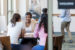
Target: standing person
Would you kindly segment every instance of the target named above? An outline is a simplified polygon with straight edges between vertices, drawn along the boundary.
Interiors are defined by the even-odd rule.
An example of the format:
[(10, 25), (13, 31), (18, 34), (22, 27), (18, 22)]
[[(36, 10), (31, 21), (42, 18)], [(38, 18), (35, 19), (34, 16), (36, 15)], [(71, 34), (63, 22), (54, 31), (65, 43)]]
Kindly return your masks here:
[(10, 36), (10, 40), (12, 45), (11, 45), (13, 48), (13, 44), (19, 44), (18, 40), (21, 34), (22, 37), (24, 37), (24, 32), (25, 34), (24, 27), (24, 26), (21, 20), (21, 16), (17, 13), (15, 13), (12, 18), (9, 24), (8, 25), (8, 32), (7, 36)]
[(43, 8), (42, 12), (43, 12), (41, 15), (41, 16), (38, 21), (38, 23), (40, 23), (41, 17), (44, 15), (48, 15), (47, 12), (48, 9), (47, 8)]
[(44, 50), (45, 48), (46, 39), (48, 35), (48, 16), (47, 15), (43, 15), (39, 24), (37, 24), (35, 29), (34, 32), (34, 37), (37, 38), (37, 37), (40, 38), (39, 43), (39, 44), (33, 47), (32, 50)]
[(66, 27), (66, 30), (68, 33), (70, 39), (69, 42), (72, 43), (73, 41), (72, 42), (72, 37), (71, 33), (69, 29), (71, 21), (70, 15), (71, 17), (70, 10), (68, 9), (62, 9), (62, 12), (59, 17), (61, 17), (62, 20), (61, 25), (61, 32), (63, 36), (64, 39), (65, 31), (64, 30)]

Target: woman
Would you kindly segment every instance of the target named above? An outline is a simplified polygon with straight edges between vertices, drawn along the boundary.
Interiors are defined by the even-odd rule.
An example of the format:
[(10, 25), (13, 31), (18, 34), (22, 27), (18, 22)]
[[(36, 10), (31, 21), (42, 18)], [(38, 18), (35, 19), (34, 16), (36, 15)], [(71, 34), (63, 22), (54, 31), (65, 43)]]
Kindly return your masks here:
[(18, 44), (18, 40), (21, 34), (23, 38), (24, 34), (24, 26), (22, 22), (21, 21), (21, 16), (17, 13), (15, 13), (12, 18), (10, 23), (8, 25), (8, 34), (6, 35), (10, 36), (11, 45), (12, 44)]
[(37, 37), (40, 38), (39, 43), (40, 44), (35, 46), (31, 49), (34, 50), (44, 50), (45, 46), (46, 39), (48, 35), (48, 15), (43, 15), (41, 19), (41, 22), (38, 24), (36, 26), (34, 33), (35, 33), (34, 36), (36, 39)]
[(70, 38), (69, 43), (72, 43), (73, 42), (72, 37), (72, 33), (71, 33), (69, 28), (70, 26), (71, 20), (70, 15), (71, 17), (70, 10), (68, 9), (63, 9), (61, 10), (62, 12), (59, 17), (60, 17), (62, 21), (61, 22), (61, 32), (63, 36), (63, 42), (65, 42), (65, 32), (64, 30), (65, 28), (68, 33), (69, 37)]
[(48, 8), (47, 10), (47, 8), (43, 8), (42, 12), (43, 12), (41, 15), (41, 16), (38, 21), (39, 24), (40, 21), (42, 16), (46, 14), (47, 15)]
[(25, 27), (25, 31), (28, 32), (33, 32), (35, 27), (35, 23), (36, 24), (34, 19), (32, 19), (32, 14), (29, 12), (26, 13), (26, 18)]

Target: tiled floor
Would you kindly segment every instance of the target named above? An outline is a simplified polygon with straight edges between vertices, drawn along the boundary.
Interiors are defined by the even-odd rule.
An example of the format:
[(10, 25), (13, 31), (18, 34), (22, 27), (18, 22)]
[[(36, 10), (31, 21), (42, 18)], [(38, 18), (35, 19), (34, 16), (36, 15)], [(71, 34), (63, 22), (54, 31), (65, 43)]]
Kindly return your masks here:
[(69, 38), (67, 34), (65, 37), (66, 42), (62, 44), (62, 50), (75, 50), (75, 35), (72, 35), (73, 41), (73, 43), (70, 43), (68, 42)]

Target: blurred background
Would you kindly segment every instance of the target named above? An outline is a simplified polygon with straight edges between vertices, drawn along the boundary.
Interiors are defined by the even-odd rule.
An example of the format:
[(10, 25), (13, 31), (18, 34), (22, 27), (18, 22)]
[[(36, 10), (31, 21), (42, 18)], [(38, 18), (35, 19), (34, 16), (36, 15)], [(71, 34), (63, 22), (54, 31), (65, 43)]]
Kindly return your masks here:
[[(0, 31), (6, 30), (7, 28), (7, 26), (9, 22), (12, 17), (12, 16), (14, 13), (18, 13), (22, 16), (21, 17), (23, 21), (25, 17), (25, 13), (29, 11), (32, 13), (34, 19), (35, 17), (35, 19), (39, 18), (39, 17), (42, 12), (41, 13), (42, 8), (47, 8), (47, 0), (0, 0)], [(44, 5), (44, 3), (45, 3), (45, 4)]]

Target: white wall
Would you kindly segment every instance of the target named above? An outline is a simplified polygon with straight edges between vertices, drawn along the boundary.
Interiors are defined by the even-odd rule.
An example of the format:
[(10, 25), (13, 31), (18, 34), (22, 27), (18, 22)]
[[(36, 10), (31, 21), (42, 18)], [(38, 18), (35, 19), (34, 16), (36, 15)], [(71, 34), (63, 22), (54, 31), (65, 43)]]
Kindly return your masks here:
[(22, 17), (24, 17), (24, 16), (26, 12), (26, 0), (19, 0), (19, 12)]
[(47, 1), (49, 0), (40, 0), (41, 4), (41, 10), (43, 8), (47, 8)]
[(5, 16), (0, 16), (0, 30), (6, 30), (7, 27), (6, 18)]

